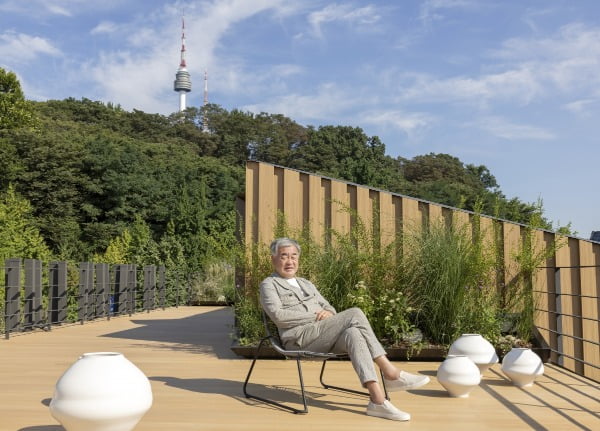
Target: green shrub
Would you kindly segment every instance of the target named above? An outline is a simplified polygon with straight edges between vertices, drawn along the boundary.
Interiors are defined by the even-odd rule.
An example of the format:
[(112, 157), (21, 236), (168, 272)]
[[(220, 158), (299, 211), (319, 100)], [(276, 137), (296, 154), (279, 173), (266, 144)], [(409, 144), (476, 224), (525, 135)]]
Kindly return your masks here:
[(407, 233), (403, 239), (406, 252), (402, 261), (405, 287), (409, 291), (410, 301), (416, 310), (415, 322), (423, 331), (431, 342), (438, 344), (449, 344), (463, 333), (479, 333), (491, 341), (496, 339), (500, 332), (500, 325), (497, 292), (494, 281), (494, 255), (483, 246), (479, 237), (473, 239), (466, 226), (458, 227), (432, 223), (429, 228)]

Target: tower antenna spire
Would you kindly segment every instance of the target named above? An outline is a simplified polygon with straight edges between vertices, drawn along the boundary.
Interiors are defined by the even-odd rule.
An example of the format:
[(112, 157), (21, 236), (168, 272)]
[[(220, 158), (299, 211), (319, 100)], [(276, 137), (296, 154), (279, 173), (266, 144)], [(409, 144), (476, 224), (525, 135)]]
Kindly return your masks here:
[(187, 66), (185, 56), (186, 49), (185, 46), (185, 23), (184, 16), (182, 13), (181, 51), (181, 57), (179, 66), (176, 73), (176, 77), (174, 83), (174, 91), (179, 92), (179, 112), (186, 110), (186, 94), (191, 91), (191, 81), (189, 72), (187, 70)]
[(206, 70), (205, 69), (204, 78), (204, 94), (203, 105), (204, 109), (202, 121), (202, 130), (205, 132), (209, 132), (207, 121), (207, 115), (206, 111), (208, 103), (208, 74)]

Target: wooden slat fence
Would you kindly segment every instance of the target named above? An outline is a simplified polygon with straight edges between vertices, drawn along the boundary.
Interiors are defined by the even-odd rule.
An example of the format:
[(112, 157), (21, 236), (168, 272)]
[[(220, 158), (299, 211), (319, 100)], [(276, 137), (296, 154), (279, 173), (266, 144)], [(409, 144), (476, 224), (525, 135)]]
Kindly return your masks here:
[[(381, 244), (389, 244), (407, 228), (424, 227), (428, 220), (440, 220), (447, 224), (470, 224), (473, 232), (476, 218), (480, 224), (479, 233), (486, 236), (485, 240), (494, 243), (493, 235), (498, 231), (501, 242), (504, 274), (502, 282), (510, 283), (517, 272), (515, 257), (522, 243), (526, 226), (485, 216), (475, 217), (473, 213), (360, 185), (260, 162), (248, 161), (246, 167), (246, 186), (243, 210), (243, 233), (246, 244), (263, 243), (268, 245), (273, 238), (278, 212), (283, 214), (289, 227), (298, 229), (309, 226), (313, 237), (320, 238), (330, 228), (343, 233), (349, 232), (355, 222), (351, 214), (355, 212), (365, 224), (377, 226)], [(600, 243), (572, 237), (563, 237), (553, 232), (537, 230), (534, 236), (533, 249), (541, 250), (561, 240), (564, 244), (533, 275), (533, 288), (539, 308), (535, 320), (539, 336), (552, 349), (551, 361), (588, 378), (600, 381), (600, 300)]]

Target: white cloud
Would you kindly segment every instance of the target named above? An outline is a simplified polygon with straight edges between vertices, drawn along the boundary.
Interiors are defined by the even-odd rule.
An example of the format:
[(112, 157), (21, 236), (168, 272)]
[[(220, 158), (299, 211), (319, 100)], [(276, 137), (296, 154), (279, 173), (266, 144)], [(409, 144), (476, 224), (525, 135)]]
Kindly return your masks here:
[(381, 127), (391, 127), (402, 131), (408, 135), (412, 134), (416, 130), (425, 128), (434, 122), (434, 118), (429, 114), (414, 112), (416, 113), (408, 113), (397, 110), (387, 110), (385, 111), (373, 111), (367, 112), (361, 115), (361, 119), (367, 124), (372, 124)]
[(313, 34), (317, 37), (322, 37), (322, 25), (328, 23), (336, 21), (341, 21), (358, 25), (371, 25), (376, 23), (381, 18), (374, 6), (370, 5), (359, 8), (354, 8), (350, 5), (346, 4), (333, 4), (327, 6), (323, 9), (309, 14), (308, 21), (312, 29)]
[(361, 99), (355, 96), (351, 96), (333, 83), (320, 84), (313, 94), (301, 94), (293, 93), (275, 97), (258, 104), (246, 105), (243, 109), (256, 113), (265, 112), (280, 113), (296, 120), (296, 121), (309, 123), (316, 120), (319, 122), (335, 118), (339, 119), (349, 108), (353, 108), (357, 106), (361, 103)]
[(534, 72), (526, 65), (522, 65), (520, 68), (493, 74), (489, 74), (478, 77), (455, 77), (444, 79), (440, 79), (427, 75), (414, 75), (406, 78), (413, 82), (400, 89), (400, 100), (423, 102), (450, 103), (465, 103), (477, 106), (484, 107), (492, 100), (503, 100), (518, 101), (522, 103), (527, 103), (540, 93), (541, 89)]
[(37, 17), (52, 16), (63, 16), (70, 17), (76, 15), (77, 11), (90, 8), (95, 9), (107, 7), (111, 3), (117, 2), (119, 0), (104, 0), (101, 2), (97, 2), (85, 0), (29, 0), (25, 1), (21, 0), (5, 0), (0, 3), (0, 11), (15, 13), (25, 14)]
[(18, 63), (30, 62), (35, 59), (40, 55), (61, 56), (61, 51), (55, 47), (46, 39), (39, 37), (20, 33), (6, 32), (0, 35), (0, 57), (5, 61), (12, 61)]
[(563, 26), (553, 37), (527, 39), (515, 38), (505, 41), (500, 49), (491, 52), (492, 61), (482, 67), (485, 72), (478, 75), (441, 78), (424, 74), (402, 75), (400, 79), (403, 84), (398, 91), (400, 101), (408, 101), (447, 103), (466, 103), (486, 109), (493, 101), (516, 102), (524, 105), (551, 97), (564, 96), (583, 99), (591, 95), (600, 97), (600, 28), (590, 28), (577, 24)]
[[(497, 137), (509, 140), (552, 140), (557, 137), (550, 131), (534, 126), (512, 123), (503, 118), (495, 116), (489, 116), (478, 121), (475, 126)], [(470, 124), (467, 126), (471, 126), (474, 124)]]
[(112, 33), (116, 31), (117, 31), (118, 27), (116, 23), (109, 21), (103, 21), (94, 27), (90, 32), (90, 34), (95, 35), (95, 34)]
[(598, 104), (599, 100), (597, 99), (585, 98), (587, 99), (583, 99), (577, 100), (564, 104), (563, 107), (567, 110), (575, 114), (586, 116), (591, 116), (592, 114), (588, 109)]
[(530, 65), (538, 80), (544, 83), (562, 91), (570, 91), (587, 88), (596, 88), (600, 86), (600, 76), (598, 72), (600, 65), (600, 28), (591, 28), (576, 23), (563, 26), (554, 37), (534, 39), (512, 38), (503, 43), (502, 48), (491, 53), (495, 58), (515, 64), (526, 62)]
[(481, 6), (479, 2), (471, 0), (426, 0), (421, 6), (420, 11), (419, 20), (425, 24), (428, 24), (434, 21), (443, 19), (443, 10), (458, 9), (456, 8), (465, 9)]
[(72, 16), (71, 12), (69, 10), (62, 6), (57, 4), (48, 3), (46, 2), (45, 6), (50, 13), (55, 15)]

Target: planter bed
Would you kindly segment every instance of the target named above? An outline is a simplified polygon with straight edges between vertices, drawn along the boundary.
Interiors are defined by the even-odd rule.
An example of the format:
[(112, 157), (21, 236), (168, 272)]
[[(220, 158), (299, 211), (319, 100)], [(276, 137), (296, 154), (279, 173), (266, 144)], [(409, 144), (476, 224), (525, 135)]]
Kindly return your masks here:
[[(432, 345), (430, 346), (425, 346), (418, 351), (405, 347), (391, 347), (385, 349), (389, 359), (401, 361), (413, 360), (418, 361), (440, 361), (444, 360), (447, 354), (447, 348), (443, 346)], [(242, 346), (234, 342), (230, 349), (237, 355), (249, 359), (253, 359), (256, 353), (257, 346)], [(260, 359), (283, 359), (284, 357), (278, 353), (270, 346), (264, 346), (261, 350)], [(533, 347), (532, 350), (539, 355), (543, 362), (548, 362), (550, 355), (550, 349), (541, 347)], [(502, 358), (502, 352), (497, 352), (499, 358)]]

